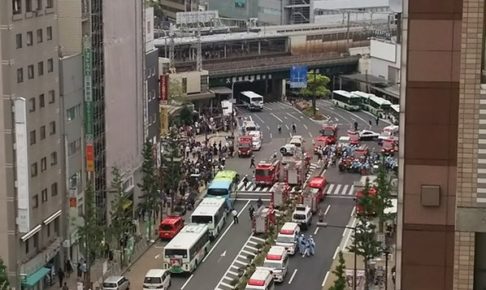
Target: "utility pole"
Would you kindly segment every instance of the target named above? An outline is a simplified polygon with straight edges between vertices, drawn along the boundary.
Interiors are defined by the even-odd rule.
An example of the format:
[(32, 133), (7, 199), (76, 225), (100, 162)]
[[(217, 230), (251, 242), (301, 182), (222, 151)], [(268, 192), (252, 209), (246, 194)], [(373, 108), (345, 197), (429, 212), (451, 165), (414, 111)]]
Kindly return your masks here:
[(317, 69), (314, 69), (313, 74), (314, 79), (313, 94), (312, 100), (313, 116), (315, 117), (317, 112), (316, 103), (316, 99), (317, 81)]
[(201, 71), (202, 69), (202, 52), (201, 33), (201, 28), (199, 23), (198, 22), (197, 37), (197, 46), (196, 65), (196, 69), (197, 71)]

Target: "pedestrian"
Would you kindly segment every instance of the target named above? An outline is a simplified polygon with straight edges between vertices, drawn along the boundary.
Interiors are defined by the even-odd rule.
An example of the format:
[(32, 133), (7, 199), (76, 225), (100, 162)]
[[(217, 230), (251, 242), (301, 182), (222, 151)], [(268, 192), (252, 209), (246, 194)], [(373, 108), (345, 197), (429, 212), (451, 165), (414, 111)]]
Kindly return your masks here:
[(86, 261), (83, 260), (80, 267), (81, 272), (83, 279), (86, 277), (87, 267)]
[(380, 125), (379, 124), (379, 122), (380, 118), (379, 115), (377, 116), (375, 122), (376, 120), (376, 126)]
[(250, 205), (249, 210), (250, 219), (253, 220), (254, 214), (255, 209), (254, 209), (253, 205)]
[(65, 275), (65, 274), (61, 267), (59, 267), (58, 271), (59, 283), (59, 287), (62, 288)]
[(315, 243), (313, 239), (312, 235), (311, 235), (308, 240), (309, 250), (309, 254), (313, 256), (315, 255)]
[(258, 209), (263, 206), (263, 202), (260, 196), (257, 201), (257, 209)]
[(306, 248), (306, 244), (307, 244), (305, 236), (302, 233), (300, 238), (299, 245), (299, 250), (300, 254), (304, 257)]
[(354, 131), (358, 131), (358, 123), (356, 120), (354, 123)]
[(70, 260), (68, 258), (65, 263), (66, 276), (68, 279), (73, 271), (73, 268)]
[(69, 287), (68, 287), (66, 282), (65, 281), (63, 287), (62, 285), (62, 290), (69, 290)]
[(278, 133), (281, 134), (282, 129), (281, 124), (278, 124)]
[(292, 131), (295, 135), (296, 131), (296, 125), (294, 122), (292, 125)]
[(369, 120), (369, 126), (372, 126), (372, 122), (373, 121)]
[(234, 224), (238, 224), (239, 222), (238, 217), (238, 213), (235, 208), (234, 210), (233, 208), (232, 212)]
[(255, 164), (255, 159), (253, 155), (251, 158), (250, 168), (251, 168), (254, 167), (252, 168), (256, 167)]

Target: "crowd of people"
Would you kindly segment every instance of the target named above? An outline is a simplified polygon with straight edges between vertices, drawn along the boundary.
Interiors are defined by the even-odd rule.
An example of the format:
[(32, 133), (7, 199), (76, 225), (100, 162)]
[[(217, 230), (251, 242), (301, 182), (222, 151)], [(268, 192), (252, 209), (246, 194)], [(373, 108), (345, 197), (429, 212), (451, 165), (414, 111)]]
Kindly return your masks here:
[(309, 235), (307, 238), (304, 234), (300, 234), (302, 235), (297, 236), (297, 241), (296, 241), (299, 252), (302, 257), (307, 257), (316, 255), (315, 254), (315, 243), (312, 235)]

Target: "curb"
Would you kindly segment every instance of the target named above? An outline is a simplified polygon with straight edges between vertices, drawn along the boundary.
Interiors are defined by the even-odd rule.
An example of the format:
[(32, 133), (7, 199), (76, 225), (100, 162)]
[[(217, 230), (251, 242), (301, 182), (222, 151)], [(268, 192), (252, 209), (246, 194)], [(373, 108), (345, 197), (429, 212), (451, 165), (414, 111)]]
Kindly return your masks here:
[(156, 243), (155, 240), (154, 242), (149, 244), (146, 248), (146, 249), (141, 252), (141, 253), (137, 258), (130, 262), (130, 263), (125, 270), (121, 271), (122, 276), (123, 275), (129, 271), (134, 264), (144, 256), (147, 251), (153, 247)]

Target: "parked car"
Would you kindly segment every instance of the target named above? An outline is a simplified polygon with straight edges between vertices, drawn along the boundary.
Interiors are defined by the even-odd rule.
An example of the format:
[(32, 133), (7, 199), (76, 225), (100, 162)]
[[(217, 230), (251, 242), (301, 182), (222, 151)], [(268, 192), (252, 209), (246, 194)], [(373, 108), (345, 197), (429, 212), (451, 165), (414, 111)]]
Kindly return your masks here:
[(103, 290), (128, 290), (130, 287), (130, 283), (126, 277), (122, 276), (109, 276), (108, 278), (104, 280), (103, 285)]
[(360, 141), (361, 140), (374, 140), (378, 139), (379, 135), (380, 134), (370, 130), (363, 130), (359, 132)]

